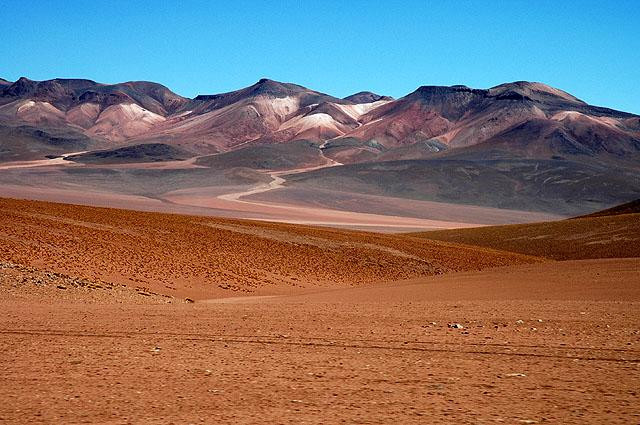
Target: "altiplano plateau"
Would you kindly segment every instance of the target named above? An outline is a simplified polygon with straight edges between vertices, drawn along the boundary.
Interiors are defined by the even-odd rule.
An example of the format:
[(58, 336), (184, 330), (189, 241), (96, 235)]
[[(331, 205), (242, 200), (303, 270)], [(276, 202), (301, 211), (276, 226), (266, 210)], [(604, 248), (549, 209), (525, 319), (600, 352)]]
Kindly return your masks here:
[(640, 424), (640, 91), (638, 84), (640, 10), (633, 1), (502, 2), (469, 0), (464, 2), (178, 2), (23, 2), (2, 0), (0, 79), (0, 424), (617, 424)]

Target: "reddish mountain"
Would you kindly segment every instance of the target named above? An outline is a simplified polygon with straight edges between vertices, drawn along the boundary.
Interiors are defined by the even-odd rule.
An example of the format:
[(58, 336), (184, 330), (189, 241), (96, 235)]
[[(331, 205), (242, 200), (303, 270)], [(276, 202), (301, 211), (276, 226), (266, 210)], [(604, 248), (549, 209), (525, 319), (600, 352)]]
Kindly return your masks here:
[(286, 181), (292, 184), (357, 192), (540, 211), (578, 213), (640, 197), (640, 116), (590, 105), (565, 92), (540, 83), (528, 82), (507, 83), (488, 89), (475, 89), (459, 85), (449, 87), (423, 86), (398, 100), (365, 91), (341, 99), (294, 84), (262, 79), (249, 87), (226, 93), (184, 98), (153, 82), (105, 84), (79, 79), (30, 80), (24, 77), (14, 82), (0, 80), (0, 162), (29, 159), (80, 151), (93, 151), (80, 159), (91, 163), (177, 160), (195, 156), (214, 155), (197, 161), (201, 165), (222, 168), (229, 166), (287, 169), (313, 164), (354, 164), (299, 175)]
[[(232, 92), (186, 99), (155, 83), (133, 82), (109, 85), (87, 80), (56, 79), (38, 82), (23, 78), (13, 83), (3, 82), (0, 86), (0, 124), (12, 126), (25, 124), (46, 127), (66, 127), (96, 139), (121, 144), (160, 142), (179, 146), (197, 154), (227, 151), (248, 144), (267, 144), (302, 139), (326, 142), (327, 153), (347, 162), (374, 159), (383, 154), (387, 159), (397, 156), (386, 151), (418, 143), (436, 145), (438, 149), (476, 146), (546, 156), (567, 153), (597, 154), (602, 153), (621, 154), (638, 151), (640, 124), (638, 116), (608, 109), (590, 106), (565, 92), (539, 83), (520, 82), (505, 84), (486, 90), (472, 89), (465, 86), (440, 87), (424, 86), (398, 100), (368, 92), (362, 92), (340, 99), (298, 85), (262, 79), (252, 86)], [(422, 149), (403, 149), (402, 158), (410, 157), (413, 150), (420, 158), (430, 151)]]
[(375, 102), (381, 100), (393, 100), (393, 97), (379, 95), (375, 93), (367, 91), (362, 91), (346, 97), (343, 99), (355, 103), (370, 103)]
[[(582, 101), (562, 91), (540, 83), (518, 82), (497, 86), (488, 90), (471, 89), (464, 86), (441, 87), (425, 86), (402, 98), (379, 107), (361, 117), (362, 125), (343, 137), (363, 141), (360, 145), (349, 148), (355, 158), (363, 150), (370, 150), (366, 143), (374, 141), (386, 150), (432, 140), (452, 148), (457, 148), (483, 144), (489, 141), (493, 144), (504, 142), (501, 147), (513, 152), (524, 150), (523, 154), (539, 153), (549, 156), (567, 149), (571, 152), (594, 154), (605, 152), (638, 152), (640, 133), (636, 124), (638, 117), (631, 114), (588, 105)], [(562, 143), (565, 148), (537, 143), (547, 135), (554, 132), (554, 137), (564, 137), (571, 142)], [(349, 157), (343, 148), (341, 153), (344, 160)], [(586, 145), (570, 149), (569, 144)]]

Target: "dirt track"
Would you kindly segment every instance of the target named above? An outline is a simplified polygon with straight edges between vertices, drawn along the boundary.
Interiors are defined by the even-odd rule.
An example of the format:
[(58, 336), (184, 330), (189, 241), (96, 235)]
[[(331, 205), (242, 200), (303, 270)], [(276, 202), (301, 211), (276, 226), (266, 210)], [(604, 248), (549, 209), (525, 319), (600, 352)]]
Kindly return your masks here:
[[(202, 185), (202, 177), (171, 184), (171, 188), (165, 191), (158, 191), (155, 178), (146, 181), (143, 176), (146, 172), (163, 170), (170, 175), (170, 171), (206, 168), (196, 163), (198, 158), (188, 160), (144, 163), (104, 164), (84, 164), (64, 159), (77, 153), (68, 153), (56, 158), (4, 163), (0, 164), (0, 170), (5, 170), (0, 183), (0, 197), (14, 197), (39, 200), (152, 211), (252, 219), (311, 225), (333, 226), (373, 231), (392, 232), (418, 231), (553, 219), (554, 215), (504, 209), (457, 205), (438, 202), (429, 203), (386, 196), (370, 197), (353, 193), (321, 190), (303, 190), (304, 196), (300, 196), (300, 191), (283, 185), (288, 176), (321, 168), (333, 167), (341, 164), (327, 158), (324, 165), (277, 171), (264, 172), (258, 181), (240, 184), (223, 178), (210, 185)], [(113, 174), (119, 175), (124, 169), (136, 175), (136, 189), (113, 180)], [(83, 172), (94, 176), (90, 182), (82, 178)]]
[[(4, 299), (0, 309), (0, 361), (2, 372), (0, 422), (78, 423), (84, 421), (106, 423), (392, 423), (561, 423), (566, 424), (635, 423), (639, 421), (640, 353), (640, 290), (639, 259), (549, 263), (430, 277), (411, 283), (315, 292), (282, 297), (237, 299), (230, 303), (210, 303), (147, 305), (89, 304)], [(464, 329), (448, 328), (450, 323), (460, 323)]]

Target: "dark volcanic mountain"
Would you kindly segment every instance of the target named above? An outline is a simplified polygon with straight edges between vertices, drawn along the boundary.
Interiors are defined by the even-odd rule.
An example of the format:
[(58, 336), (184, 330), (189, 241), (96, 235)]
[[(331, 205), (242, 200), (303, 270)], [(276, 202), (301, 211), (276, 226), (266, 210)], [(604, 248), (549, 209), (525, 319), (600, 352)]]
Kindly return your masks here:
[(224, 154), (199, 160), (197, 164), (220, 167), (235, 163), (247, 167), (299, 168), (303, 166), (341, 163), (355, 165), (321, 169), (292, 178), (288, 183), (326, 189), (340, 183), (342, 190), (431, 200), (570, 213), (579, 213), (640, 197), (640, 116), (590, 105), (565, 92), (540, 83), (528, 82), (507, 83), (488, 89), (475, 89), (464, 86), (423, 86), (399, 100), (365, 91), (341, 99), (297, 85), (262, 79), (248, 87), (233, 92), (185, 98), (154, 82), (103, 84), (83, 79), (58, 79), (36, 82), (23, 77), (13, 83), (0, 79), (0, 161), (33, 159), (76, 151), (101, 150), (100, 154), (84, 156), (85, 161), (124, 162), (173, 160), (196, 156)]
[(375, 102), (381, 100), (393, 100), (393, 97), (379, 95), (375, 93), (367, 91), (362, 91), (346, 97), (343, 99), (356, 103), (370, 103)]

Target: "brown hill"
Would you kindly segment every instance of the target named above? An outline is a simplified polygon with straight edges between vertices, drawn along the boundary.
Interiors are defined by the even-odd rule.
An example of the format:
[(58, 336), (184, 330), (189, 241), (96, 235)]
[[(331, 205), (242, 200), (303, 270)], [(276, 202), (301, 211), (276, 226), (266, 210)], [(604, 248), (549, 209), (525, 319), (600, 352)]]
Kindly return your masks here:
[(476, 228), (414, 233), (409, 235), (426, 239), (465, 244), (471, 246), (479, 246), (558, 260), (571, 260), (605, 258), (617, 258), (640, 257), (640, 214), (607, 215), (583, 217), (560, 221), (517, 225), (495, 226)]
[(587, 215), (577, 218), (592, 217), (597, 217), (612, 216), (626, 214), (636, 214), (640, 213), (640, 199), (630, 202), (607, 209), (600, 211)]
[(252, 292), (269, 291), (278, 293), (294, 287), (333, 285), (355, 285), (425, 276), (460, 270), (473, 270), (502, 265), (536, 262), (536, 258), (482, 248), (464, 247), (442, 242), (426, 242), (418, 238), (293, 225), (118, 210), (41, 202), (0, 199), (0, 260), (65, 273), (69, 275), (145, 288), (161, 294), (205, 298), (228, 291)]
[(192, 156), (187, 152), (169, 145), (156, 143), (127, 146), (108, 150), (99, 150), (70, 156), (66, 157), (67, 160), (81, 163), (92, 164), (110, 164), (133, 163), (141, 163), (184, 160)]

